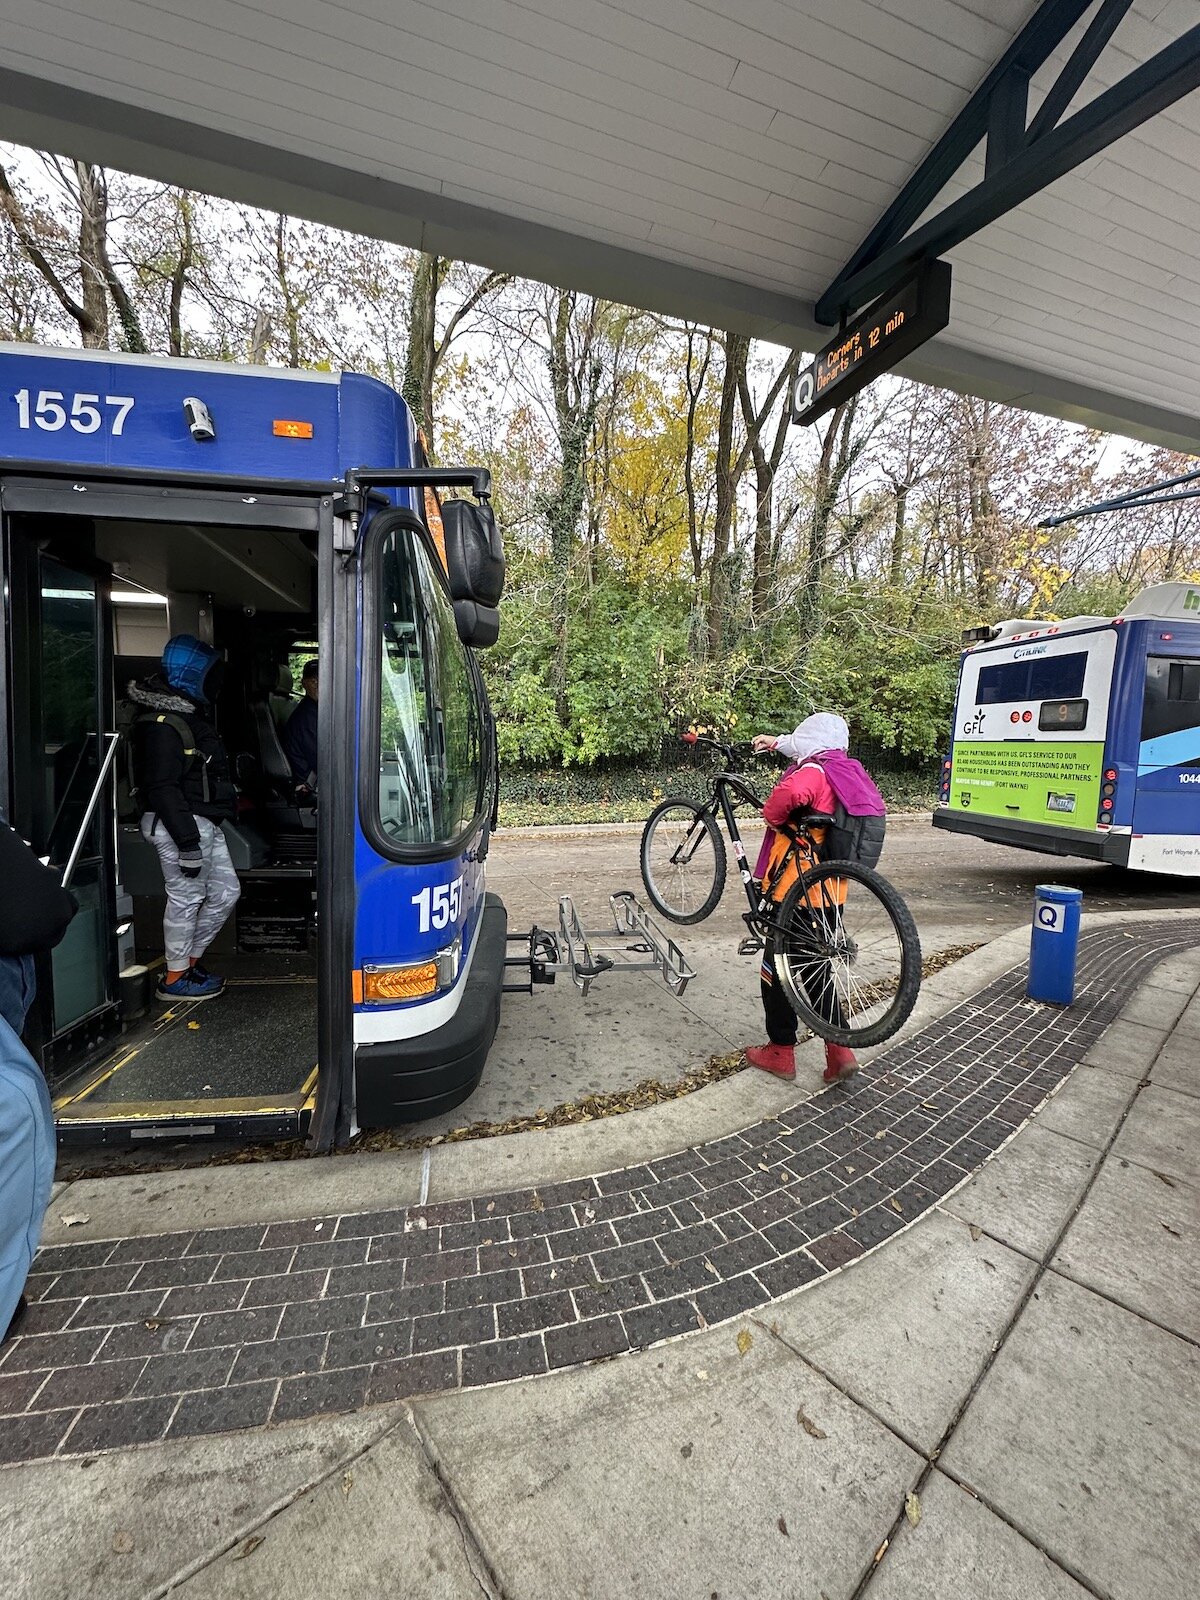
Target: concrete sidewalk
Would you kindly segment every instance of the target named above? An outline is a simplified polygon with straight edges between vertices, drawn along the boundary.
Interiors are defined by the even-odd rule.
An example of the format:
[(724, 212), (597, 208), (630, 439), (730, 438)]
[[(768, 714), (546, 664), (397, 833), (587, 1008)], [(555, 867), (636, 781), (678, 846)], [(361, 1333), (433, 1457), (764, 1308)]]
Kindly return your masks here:
[(0, 1471), (0, 1564), (14, 1596), (288, 1595), (541, 1596), (987, 1597), (1094, 1596), (1148, 1600), (1190, 1593), (1200, 1551), (1194, 1511), (1200, 1479), (1200, 1160), (1200, 959), (1191, 922), (1093, 919), (1080, 1005), (1064, 1014), (1022, 1000), (1019, 933), (938, 976), (910, 1030), (845, 1089), (810, 1096), (746, 1073), (681, 1102), (584, 1128), (440, 1149), (427, 1169), (415, 1155), (224, 1170), (74, 1184), (56, 1199), (33, 1331), (0, 1360), (0, 1451), (28, 1458)]

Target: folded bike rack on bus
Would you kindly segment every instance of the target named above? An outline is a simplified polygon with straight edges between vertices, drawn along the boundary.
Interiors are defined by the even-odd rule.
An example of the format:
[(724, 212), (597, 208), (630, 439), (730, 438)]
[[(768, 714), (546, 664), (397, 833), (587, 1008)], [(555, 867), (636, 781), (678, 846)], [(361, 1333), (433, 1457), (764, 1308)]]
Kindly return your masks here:
[(532, 993), (535, 986), (554, 983), (558, 973), (566, 972), (584, 997), (595, 980), (606, 972), (624, 973), (657, 971), (674, 994), (680, 997), (695, 974), (678, 946), (657, 927), (631, 891), (620, 891), (610, 896), (613, 928), (600, 930), (584, 930), (570, 895), (559, 900), (559, 928), (557, 933), (534, 926), (528, 934), (509, 934), (509, 942), (528, 945), (524, 953), (506, 958), (506, 967), (526, 969), (529, 978), (524, 982), (504, 985), (505, 992)]

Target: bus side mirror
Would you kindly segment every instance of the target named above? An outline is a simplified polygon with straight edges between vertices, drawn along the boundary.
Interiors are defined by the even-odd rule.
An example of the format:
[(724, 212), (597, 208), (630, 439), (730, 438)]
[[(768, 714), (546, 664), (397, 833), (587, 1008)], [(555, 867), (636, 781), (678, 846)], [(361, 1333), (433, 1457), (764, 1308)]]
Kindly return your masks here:
[(460, 639), (467, 645), (477, 649), (490, 647), (496, 643), (499, 633), (499, 612), (493, 607), (481, 606), (470, 600), (454, 600), (455, 619)]
[(477, 504), (461, 499), (453, 499), (443, 503), (442, 512), (448, 577), (459, 635), (463, 642), (475, 648), (485, 648), (497, 642), (499, 628), (498, 605), (504, 588), (505, 562), (501, 537), (491, 506), (486, 503)]
[(468, 600), (489, 608), (497, 607), (504, 590), (505, 562), (501, 537), (491, 506), (485, 503), (477, 504), (461, 499), (451, 499), (442, 504), (442, 513), (448, 574), (452, 598), (456, 600)]

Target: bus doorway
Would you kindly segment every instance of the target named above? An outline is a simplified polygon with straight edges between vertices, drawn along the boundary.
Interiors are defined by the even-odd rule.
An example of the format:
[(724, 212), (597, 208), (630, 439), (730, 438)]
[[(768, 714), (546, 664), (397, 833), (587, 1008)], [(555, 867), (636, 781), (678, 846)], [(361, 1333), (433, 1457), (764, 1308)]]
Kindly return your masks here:
[[(46, 1071), (63, 1140), (114, 1142), (185, 1136), (279, 1137), (306, 1133), (318, 1105), (320, 984), (317, 784), (297, 787), (282, 738), (298, 700), (289, 665), (331, 647), (317, 613), (320, 542), (332, 522), (312, 497), (157, 490), (149, 486), (9, 478), (0, 487), (10, 580), (7, 638), (11, 821), (56, 866), (76, 857), (71, 887), (81, 906), (66, 942), (44, 964), (27, 1039)], [(216, 999), (163, 1002), (154, 996), (164, 969), (164, 883), (155, 845), (144, 837), (127, 749), (137, 706), (128, 698), (128, 684), (152, 678), (168, 636), (190, 632), (213, 646), (226, 663), (223, 684), (209, 715), (227, 751), (238, 783), (237, 815), (222, 829), (239, 882), (239, 903), (204, 958), (226, 981)]]

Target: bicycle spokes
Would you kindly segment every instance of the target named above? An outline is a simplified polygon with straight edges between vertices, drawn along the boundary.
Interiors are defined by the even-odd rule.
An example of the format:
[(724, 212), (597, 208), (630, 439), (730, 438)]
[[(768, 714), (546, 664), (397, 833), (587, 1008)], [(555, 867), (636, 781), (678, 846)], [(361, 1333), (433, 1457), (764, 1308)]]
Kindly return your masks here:
[(896, 1031), (912, 1008), (920, 977), (920, 950), (910, 915), (890, 885), (866, 868), (826, 866), (806, 873), (789, 894), (777, 920), (776, 961), (786, 994), (798, 1013), (825, 1037), (852, 1044), (874, 1043)]

